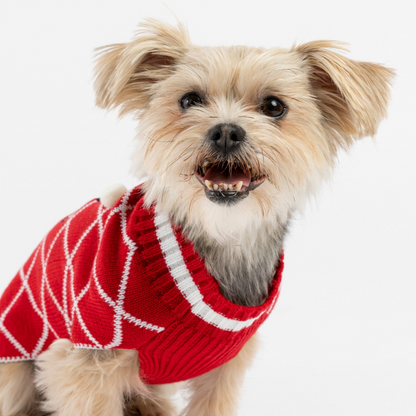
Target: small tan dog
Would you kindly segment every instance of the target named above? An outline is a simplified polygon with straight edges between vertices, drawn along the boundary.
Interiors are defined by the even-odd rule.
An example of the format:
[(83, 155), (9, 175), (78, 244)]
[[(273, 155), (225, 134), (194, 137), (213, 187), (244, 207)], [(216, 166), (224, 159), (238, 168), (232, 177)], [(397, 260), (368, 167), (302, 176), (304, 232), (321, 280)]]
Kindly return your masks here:
[[(172, 223), (179, 225), (204, 262), (207, 269), (218, 282), (224, 297), (235, 304), (247, 306), (260, 306), (267, 297), (291, 216), (303, 206), (306, 200), (330, 174), (340, 149), (347, 149), (356, 140), (376, 133), (380, 121), (386, 116), (393, 71), (378, 64), (353, 61), (333, 51), (344, 47), (342, 43), (328, 41), (316, 41), (286, 49), (266, 49), (241, 46), (227, 47), (201, 47), (191, 44), (187, 32), (181, 25), (175, 27), (149, 19), (131, 42), (109, 46), (101, 50), (97, 61), (95, 86), (98, 106), (107, 109), (119, 108), (121, 115), (132, 113), (140, 119), (133, 169), (138, 176), (148, 178), (144, 185), (146, 204), (170, 216)], [(0, 416), (52, 414), (58, 416), (120, 416), (124, 415), (165, 416), (178, 414), (169, 397), (176, 391), (174, 385), (146, 386), (139, 378), (140, 361), (135, 350), (97, 350), (74, 348), (68, 340), (57, 340), (35, 361), (12, 362), (0, 365)], [(207, 373), (186, 382), (191, 393), (189, 402), (182, 416), (230, 416), (236, 414), (238, 397), (244, 374), (256, 351), (256, 339), (254, 335), (234, 359)], [(117, 200), (120, 195), (116, 189), (105, 198)]]

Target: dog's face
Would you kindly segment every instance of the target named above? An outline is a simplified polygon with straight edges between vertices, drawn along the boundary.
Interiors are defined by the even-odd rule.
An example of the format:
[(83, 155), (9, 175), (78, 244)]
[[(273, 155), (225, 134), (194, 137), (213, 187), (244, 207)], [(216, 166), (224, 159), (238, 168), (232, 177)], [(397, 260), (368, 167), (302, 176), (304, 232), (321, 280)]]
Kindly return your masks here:
[(104, 108), (121, 107), (121, 113), (134, 112), (140, 117), (138, 144), (133, 161), (135, 172), (148, 177), (146, 197), (149, 204), (155, 202), (179, 221), (193, 222), (213, 235), (245, 228), (254, 222), (269, 218), (285, 222), (290, 212), (296, 209), (330, 171), (339, 149), (348, 147), (355, 139), (374, 134), (380, 121), (386, 114), (392, 71), (379, 65), (352, 61), (330, 50), (340, 46), (332, 41), (313, 42), (289, 49), (265, 49), (240, 46), (228, 47), (200, 47), (192, 45), (185, 30), (181, 26), (177, 28), (150, 20), (131, 43), (109, 46), (101, 54), (97, 64), (97, 103)]

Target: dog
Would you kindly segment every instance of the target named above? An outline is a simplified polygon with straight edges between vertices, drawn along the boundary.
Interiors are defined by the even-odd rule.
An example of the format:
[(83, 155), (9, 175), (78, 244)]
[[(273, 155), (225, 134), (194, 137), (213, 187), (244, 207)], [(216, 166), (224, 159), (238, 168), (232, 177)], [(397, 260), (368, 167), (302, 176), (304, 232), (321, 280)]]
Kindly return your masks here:
[[(386, 117), (394, 71), (379, 64), (352, 61), (340, 53), (346, 44), (332, 41), (315, 41), (283, 49), (267, 49), (241, 46), (223, 47), (201, 47), (193, 45), (183, 25), (172, 26), (150, 18), (142, 24), (132, 41), (99, 49), (95, 71), (96, 104), (106, 110), (117, 109), (121, 115), (132, 114), (140, 120), (132, 165), (133, 173), (148, 180), (130, 192), (117, 185), (60, 222), (47, 236), (0, 299), (0, 334), (4, 352), (0, 369), (0, 416), (52, 414), (58, 416), (169, 416), (179, 414), (171, 398), (184, 380), (190, 397), (182, 416), (235, 416), (241, 383), (257, 349), (256, 329), (271, 311), (278, 296), (283, 266), (283, 244), (292, 217), (330, 175), (340, 150), (349, 148), (357, 139), (375, 135), (380, 121)], [(132, 286), (141, 288), (139, 278), (148, 281), (136, 303), (127, 297)], [(117, 281), (118, 292), (112, 295), (109, 281)], [(107, 335), (107, 325), (111, 330), (109, 341), (102, 341)], [(35, 342), (30, 352), (24, 342)], [(66, 295), (56, 296), (57, 287)], [(60, 322), (51, 311), (55, 306)], [(84, 284), (77, 289), (78, 276)], [(30, 306), (32, 314), (22, 315)], [(30, 335), (39, 330), (39, 339)]]

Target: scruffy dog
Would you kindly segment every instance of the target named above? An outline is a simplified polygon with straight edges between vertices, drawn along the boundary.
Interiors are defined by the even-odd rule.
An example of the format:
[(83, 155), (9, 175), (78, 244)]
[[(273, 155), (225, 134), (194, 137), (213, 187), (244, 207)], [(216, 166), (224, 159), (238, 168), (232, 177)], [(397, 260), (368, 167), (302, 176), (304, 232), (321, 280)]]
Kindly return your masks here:
[[(255, 329), (271, 310), (276, 299), (283, 265), (282, 248), (290, 219), (331, 172), (339, 150), (349, 148), (356, 139), (375, 134), (380, 121), (386, 116), (393, 71), (378, 64), (353, 61), (334, 51), (344, 45), (333, 41), (317, 41), (282, 49), (266, 49), (241, 46), (225, 47), (201, 47), (191, 44), (185, 28), (148, 19), (131, 42), (101, 48), (97, 62), (95, 86), (98, 106), (107, 109), (119, 108), (121, 116), (132, 112), (140, 121), (132, 170), (147, 181), (130, 193), (116, 187), (61, 222), (42, 243), (15, 280), (15, 292), (5, 291), (0, 310), (0, 340), (11, 352), (0, 366), (0, 416), (53, 414), (59, 416), (177, 415), (169, 396), (176, 391), (174, 382), (185, 380), (191, 395), (182, 416), (235, 416), (240, 384), (256, 350)], [(127, 293), (142, 282), (134, 278), (149, 279), (148, 290), (160, 299), (147, 308), (146, 288), (139, 303), (128, 305)], [(71, 233), (79, 218), (94, 210), (96, 220), (85, 230), (75, 247), (71, 247)], [(90, 264), (85, 286), (77, 287), (75, 258), (77, 249), (84, 253), (79, 265)], [(20, 315), (10, 324), (16, 305), (25, 301), (34, 308), (34, 318)], [(35, 330), (37, 318), (42, 332), (31, 350), (26, 347), (30, 335), (19, 338), (20, 331)], [(96, 225), (100, 254), (89, 254), (84, 245)], [(107, 324), (115, 334), (106, 344), (95, 332), (94, 324)], [(66, 265), (61, 274), (51, 269), (59, 270), (59, 245)], [(108, 280), (117, 280), (118, 290), (112, 295)], [(109, 259), (123, 254), (123, 262), (108, 265)], [(64, 281), (62, 299), (55, 288)], [(122, 232), (119, 241), (112, 233), (112, 227)], [(51, 313), (54, 304), (63, 324)], [(137, 241), (132, 241), (133, 228), (137, 227)], [(33, 274), (39, 258), (39, 275)], [(98, 250), (92, 239), (87, 243)], [(34, 288), (39, 277), (40, 290)], [(164, 317), (157, 311), (167, 309)], [(92, 318), (87, 312), (94, 307)], [(143, 258), (134, 257), (139, 251)]]

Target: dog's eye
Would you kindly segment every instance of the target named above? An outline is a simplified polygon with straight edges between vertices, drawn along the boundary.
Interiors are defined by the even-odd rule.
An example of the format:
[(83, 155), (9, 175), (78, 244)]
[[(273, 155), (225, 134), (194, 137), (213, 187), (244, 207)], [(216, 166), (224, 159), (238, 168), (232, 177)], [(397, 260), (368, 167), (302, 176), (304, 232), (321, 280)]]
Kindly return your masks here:
[(276, 118), (276, 119), (280, 118), (286, 113), (287, 109), (286, 105), (279, 99), (278, 98), (273, 96), (268, 96), (263, 102), (260, 107), (260, 109), (261, 113), (269, 117)]
[(192, 106), (202, 105), (203, 104), (203, 100), (202, 99), (198, 94), (194, 92), (191, 92), (186, 94), (181, 98), (180, 103), (180, 104), (183, 109), (187, 109)]

